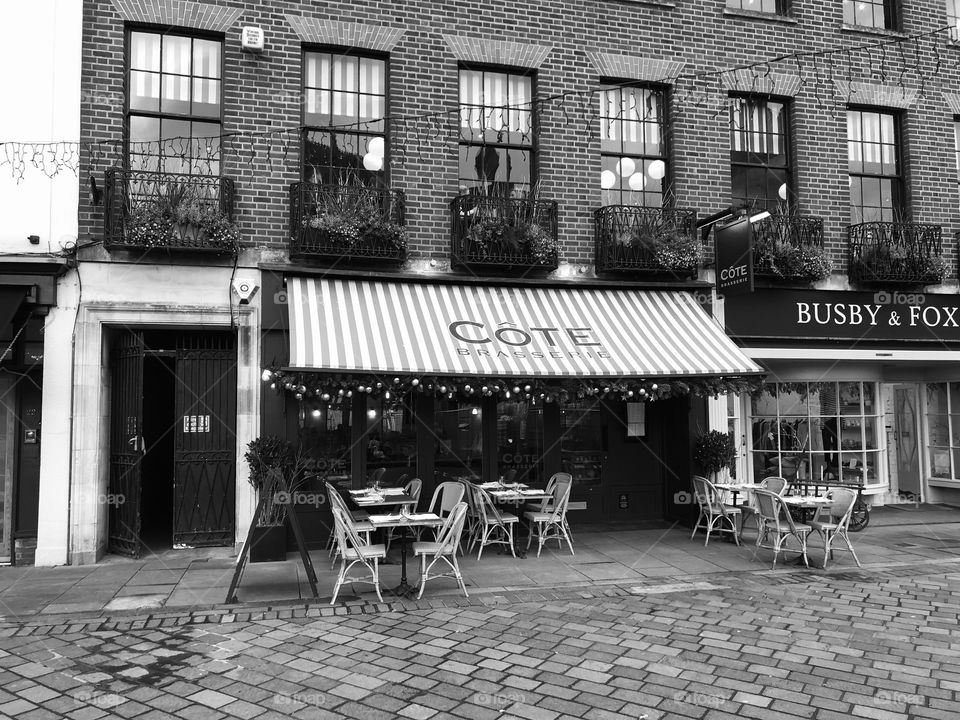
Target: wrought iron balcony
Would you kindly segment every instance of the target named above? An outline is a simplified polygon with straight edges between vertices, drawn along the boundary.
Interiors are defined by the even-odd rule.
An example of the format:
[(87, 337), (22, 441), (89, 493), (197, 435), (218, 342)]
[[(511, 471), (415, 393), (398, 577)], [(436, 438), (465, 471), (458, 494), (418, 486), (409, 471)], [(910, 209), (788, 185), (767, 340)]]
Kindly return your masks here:
[(110, 250), (123, 249), (181, 251), (202, 251), (220, 253), (237, 253), (241, 235), (234, 221), (234, 181), (224, 177), (165, 173), (112, 168), (106, 171), (104, 193), (104, 246)]
[(702, 247), (696, 231), (696, 211), (687, 209), (613, 205), (599, 208), (595, 213), (595, 263), (597, 272), (623, 272), (680, 277), (696, 276), (702, 254)]
[(405, 197), (401, 191), (355, 185), (324, 185), (307, 182), (297, 182), (290, 185), (290, 254), (292, 259), (320, 259), (327, 262), (384, 263), (398, 263), (406, 260), (407, 248), (405, 225)]
[(942, 257), (942, 226), (914, 223), (868, 222), (847, 227), (850, 257), (849, 276), (851, 281), (865, 285), (876, 284), (929, 285), (941, 282), (946, 274), (946, 264)]
[(754, 277), (798, 283), (807, 283), (823, 280), (831, 274), (832, 264), (824, 247), (823, 219), (809, 216), (775, 215), (752, 224), (754, 244)]
[(451, 262), (453, 266), (477, 270), (488, 268), (504, 271), (515, 270), (555, 270), (558, 265), (557, 219), (558, 207), (555, 201), (472, 195), (460, 195), (451, 202)]

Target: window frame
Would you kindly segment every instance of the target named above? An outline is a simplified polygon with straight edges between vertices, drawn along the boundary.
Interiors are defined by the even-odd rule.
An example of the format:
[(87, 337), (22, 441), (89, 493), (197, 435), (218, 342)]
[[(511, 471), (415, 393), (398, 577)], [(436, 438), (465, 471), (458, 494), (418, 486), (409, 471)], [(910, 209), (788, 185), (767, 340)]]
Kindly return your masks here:
[[(669, 85), (632, 81), (616, 80), (608, 78), (601, 78), (598, 84), (597, 96), (601, 103), (604, 94), (610, 90), (621, 91), (626, 88), (637, 88), (659, 95), (660, 117), (658, 124), (660, 136), (660, 155), (628, 154), (623, 148), (623, 137), (621, 133), (620, 142), (621, 152), (607, 152), (602, 149), (602, 131), (599, 153), (601, 175), (604, 169), (604, 158), (611, 157), (637, 159), (645, 161), (662, 161), (665, 166), (665, 173), (661, 179), (660, 204), (655, 206), (639, 205), (643, 207), (664, 208), (672, 186), (672, 157), (670, 139), (670, 120), (669, 116), (670, 104)], [(602, 206), (631, 204), (624, 202), (624, 195), (637, 192), (644, 198), (649, 193), (645, 190), (637, 191), (622, 188), (603, 189), (601, 181), (600, 189)], [(603, 195), (608, 192), (618, 192), (620, 203), (607, 203), (602, 201)], [(602, 124), (610, 119), (598, 113), (598, 122)]]
[[(774, 11), (744, 7), (744, 3), (752, 2), (752, 0), (725, 0), (725, 8), (729, 10), (747, 12), (753, 12), (766, 15), (779, 16), (786, 17), (790, 15), (791, 6), (791, 0), (774, 0), (775, 7)], [(760, 0), (761, 4), (764, 0)]]
[[(862, 117), (863, 113), (873, 113), (890, 116), (893, 121), (893, 132), (895, 155), (896, 175), (889, 175), (861, 172), (855, 173), (850, 170), (850, 143), (855, 141), (847, 134), (848, 162), (847, 174), (850, 181), (850, 194), (848, 199), (851, 225), (867, 222), (896, 222), (905, 212), (906, 191), (904, 174), (903, 112), (888, 108), (858, 105), (849, 105), (846, 110), (848, 117), (850, 112), (860, 113), (861, 121), (859, 126), (863, 127)], [(855, 218), (852, 190), (854, 177), (862, 178), (893, 179), (890, 215), (890, 220), (878, 219), (866, 219), (863, 212), (864, 206), (858, 204), (860, 219)], [(857, 141), (861, 146), (861, 155), (864, 145), (864, 139), (861, 133), (861, 138)], [(880, 205), (881, 212), (885, 209)]]
[[(792, 100), (775, 96), (746, 93), (732, 93), (728, 96), (729, 108), (728, 158), (730, 177), (730, 197), (732, 205), (771, 210), (784, 207), (788, 209), (796, 205), (796, 193), (793, 185), (794, 177), (794, 150), (793, 146), (794, 130), (794, 112)], [(773, 166), (769, 162), (761, 163), (742, 161), (735, 161), (733, 156), (735, 132), (734, 123), (734, 105), (741, 101), (752, 103), (763, 103), (764, 107), (772, 103), (780, 104), (783, 108), (781, 119), (783, 151), (785, 162), (783, 166)], [(782, 198), (779, 193), (773, 198), (762, 198), (763, 202), (762, 206), (757, 204), (759, 199), (738, 199), (734, 197), (734, 174), (736, 168), (759, 168), (768, 172), (783, 171), (784, 181), (787, 187), (786, 198)], [(770, 134), (763, 128), (764, 135)], [(747, 155), (754, 154), (748, 150)]]
[(951, 26), (950, 33), (950, 40), (953, 42), (960, 40), (960, 0), (945, 0), (945, 7), (947, 24)]
[[(862, 28), (873, 30), (900, 31), (901, 27), (901, 3), (897, 0), (844, 0), (844, 24), (850, 27)], [(862, 25), (857, 23), (855, 14), (852, 22), (847, 22), (847, 4), (856, 2), (864, 2), (873, 7), (882, 7), (884, 14), (884, 22), (881, 26), (876, 24)]]
[[(358, 48), (349, 48), (340, 46), (301, 44), (299, 89), (301, 102), (300, 123), (300, 179), (307, 181), (307, 135), (314, 131), (335, 133), (334, 128), (338, 128), (343, 132), (344, 126), (331, 125), (327, 127), (308, 125), (306, 116), (307, 112), (306, 94), (307, 62), (307, 53), (324, 53), (336, 57), (352, 57), (382, 61), (384, 69), (383, 74), (383, 114), (379, 121), (383, 126), (380, 131), (365, 131), (360, 129), (361, 123), (358, 111), (355, 130), (349, 131), (358, 136), (375, 137), (382, 137), (384, 144), (383, 166), (380, 171), (366, 171), (370, 172), (382, 172), (383, 184), (389, 188), (391, 165), (390, 161), (391, 147), (387, 121), (390, 111), (390, 54)], [(331, 172), (335, 169), (351, 169), (330, 164), (328, 168)], [(321, 185), (325, 184), (316, 180)]]
[[(148, 24), (127, 24), (124, 28), (124, 73), (123, 90), (124, 96), (123, 129), (124, 147), (123, 166), (124, 170), (131, 170), (130, 133), (132, 116), (157, 118), (161, 123), (165, 120), (185, 120), (189, 122), (203, 122), (216, 123), (219, 127), (218, 137), (222, 137), (225, 112), (224, 92), (225, 82), (225, 59), (226, 39), (225, 34), (187, 28), (172, 30), (168, 27)], [(163, 37), (185, 37), (191, 39), (191, 65), (193, 41), (197, 39), (219, 42), (220, 46), (219, 59), (219, 113), (216, 117), (185, 114), (166, 113), (160, 110), (156, 112), (131, 108), (132, 52), (132, 33), (156, 34), (160, 36), (161, 69), (160, 74), (162, 79), (163, 45)], [(217, 162), (218, 174), (196, 172), (192, 162), (188, 175), (207, 175), (215, 177), (223, 177), (222, 147)], [(169, 174), (163, 167), (163, 162), (158, 162), (157, 172)], [(158, 151), (162, 148), (162, 136), (158, 141)], [(162, 160), (165, 155), (157, 154), (158, 159)], [(190, 79), (195, 78), (191, 71)]]
[[(539, 175), (539, 144), (540, 128), (539, 105), (537, 101), (538, 85), (538, 74), (537, 69), (481, 63), (468, 63), (460, 62), (457, 67), (457, 143), (458, 163), (457, 178), (458, 186), (476, 192), (480, 185), (479, 179), (466, 182), (460, 175), (459, 159), (462, 147), (490, 147), (529, 152), (530, 158), (529, 165), (530, 169), (529, 178), (525, 183), (508, 180), (505, 184), (520, 186), (526, 185), (524, 191), (528, 193), (536, 185)], [(462, 75), (464, 71), (506, 74), (509, 87), (510, 76), (530, 78), (530, 130), (531, 138), (529, 146), (511, 142), (497, 143), (467, 141), (463, 139), (462, 122), (464, 107), (480, 107), (484, 112), (497, 106), (483, 104), (479, 106), (473, 105), (465, 106), (460, 99), (462, 92)], [(492, 186), (496, 181), (489, 181)], [(507, 105), (508, 109), (515, 106)]]

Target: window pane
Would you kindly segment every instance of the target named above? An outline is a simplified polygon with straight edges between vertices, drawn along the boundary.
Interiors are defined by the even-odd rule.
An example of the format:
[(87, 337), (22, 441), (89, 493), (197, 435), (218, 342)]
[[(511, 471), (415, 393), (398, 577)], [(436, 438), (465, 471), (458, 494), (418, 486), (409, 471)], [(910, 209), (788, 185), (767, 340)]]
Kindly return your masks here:
[(162, 45), (163, 55), (162, 72), (171, 73), (182, 75), (189, 75), (191, 71), (191, 39), (187, 37), (164, 35)]
[(190, 78), (170, 75), (163, 75), (161, 85), (161, 111), (165, 113), (190, 114)]
[(444, 473), (451, 476), (481, 475), (482, 465), (482, 412), (478, 403), (463, 402), (441, 399), (435, 412), (434, 431), (436, 442), (435, 470), (439, 473)]
[(130, 54), (130, 69), (158, 72), (160, 68), (160, 35), (150, 33), (132, 32), (130, 36), (131, 45)]
[[(945, 414), (948, 412), (947, 401), (947, 383), (928, 383), (926, 387), (927, 397), (927, 411), (931, 414)], [(959, 406), (956, 410), (960, 410)]]
[(162, 171), (170, 173), (190, 173), (190, 154), (191, 150), (190, 127), (190, 122), (186, 120), (179, 120), (163, 119), (161, 123), (161, 153), (164, 158)]
[(193, 100), (192, 111), (194, 115), (205, 117), (219, 117), (220, 113), (220, 80), (202, 79), (193, 79)]
[(130, 100), (130, 110), (158, 111), (160, 103), (160, 75), (156, 73), (151, 73), (139, 71), (132, 71), (129, 84)]
[(159, 171), (159, 164), (158, 157), (159, 151), (160, 121), (156, 118), (137, 116), (131, 116), (129, 124), (129, 142), (130, 164), (132, 170), (141, 170), (154, 172)]
[(194, 42), (193, 64), (192, 73), (196, 77), (213, 78), (220, 79), (220, 51), (221, 43), (217, 41), (197, 39)]
[(544, 453), (542, 409), (531, 407), (528, 402), (498, 402), (497, 410), (498, 475), (504, 475), (509, 471), (515, 471), (515, 481), (531, 484), (538, 483), (545, 479), (542, 465)]
[(307, 89), (305, 92), (305, 124), (309, 126), (322, 126), (330, 124), (330, 110), (329, 93), (323, 90)]
[(362, 93), (375, 94), (384, 94), (384, 82), (385, 66), (384, 61), (367, 58), (360, 58), (360, 79), (359, 90)]
[(307, 457), (310, 469), (316, 471), (326, 480), (333, 484), (348, 487), (351, 479), (351, 455), (352, 443), (351, 412), (350, 402), (335, 405), (321, 402), (315, 398), (304, 399), (304, 421), (299, 433), (301, 449)]

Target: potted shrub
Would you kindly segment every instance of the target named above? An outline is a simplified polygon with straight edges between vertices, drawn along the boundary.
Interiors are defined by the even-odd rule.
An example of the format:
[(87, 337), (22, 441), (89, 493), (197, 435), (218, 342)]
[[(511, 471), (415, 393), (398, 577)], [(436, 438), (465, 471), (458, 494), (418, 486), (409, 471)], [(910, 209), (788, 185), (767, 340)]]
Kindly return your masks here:
[(717, 481), (720, 473), (724, 470), (729, 470), (734, 464), (736, 457), (736, 450), (732, 434), (714, 430), (700, 434), (695, 443), (693, 453), (693, 458), (713, 482)]
[(259, 514), (254, 520), (256, 525), (250, 550), (250, 562), (285, 560), (286, 552), (285, 506), (281, 503), (283, 493), (290, 497), (302, 480), (304, 462), (294, 450), (291, 444), (275, 435), (269, 435), (250, 441), (245, 457), (249, 467), (249, 481), (258, 493), (258, 500), (266, 498)]
[(829, 277), (833, 270), (833, 265), (825, 249), (821, 246), (810, 243), (804, 243), (797, 245), (785, 240), (774, 240), (760, 243), (756, 247), (756, 266), (761, 273), (772, 275), (784, 279), (810, 283), (821, 281)]

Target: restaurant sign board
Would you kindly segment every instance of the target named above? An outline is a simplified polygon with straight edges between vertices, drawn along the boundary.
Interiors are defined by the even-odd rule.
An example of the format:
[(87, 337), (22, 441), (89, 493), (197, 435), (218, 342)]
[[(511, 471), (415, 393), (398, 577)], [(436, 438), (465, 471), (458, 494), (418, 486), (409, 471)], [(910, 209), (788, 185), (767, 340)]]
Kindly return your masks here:
[(715, 253), (717, 280), (717, 292), (726, 296), (754, 292), (752, 226), (748, 216), (744, 216), (722, 226), (715, 226)]
[(726, 297), (724, 304), (725, 327), (729, 336), (735, 338), (842, 340), (859, 342), (892, 341), (960, 343), (960, 296), (949, 294), (910, 293), (895, 291), (868, 292), (773, 289), (759, 289), (751, 295)]

